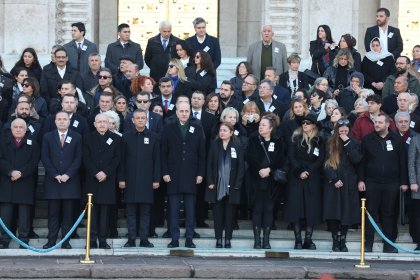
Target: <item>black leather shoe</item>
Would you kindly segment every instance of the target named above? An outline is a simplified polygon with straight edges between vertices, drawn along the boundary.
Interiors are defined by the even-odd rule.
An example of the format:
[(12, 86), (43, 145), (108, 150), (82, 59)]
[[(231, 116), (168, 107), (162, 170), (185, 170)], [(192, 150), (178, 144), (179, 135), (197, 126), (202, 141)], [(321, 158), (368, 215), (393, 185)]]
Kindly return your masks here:
[(295, 250), (299, 250), (303, 249), (302, 244), (302, 240), (295, 240), (295, 244), (294, 248)]
[(398, 250), (392, 246), (387, 243), (384, 243), (383, 249), (383, 253), (398, 253)]
[(311, 239), (305, 239), (305, 240), (302, 247), (303, 249), (312, 250), (316, 250), (316, 246)]
[(152, 243), (147, 240), (141, 240), (140, 243), (140, 247), (151, 248), (155, 247), (154, 246)]
[(373, 250), (373, 244), (365, 242), (364, 251), (366, 253), (371, 253)]
[(186, 239), (185, 243), (185, 247), (190, 248), (196, 248), (196, 246), (193, 242), (192, 239), (188, 239), (190, 238)]
[(193, 233), (193, 238), (200, 238), (201, 237), (200, 234), (195, 231)]
[(223, 248), (222, 239), (217, 239), (216, 242), (216, 246), (214, 247), (219, 248)]
[(9, 247), (9, 243), (4, 241), (1, 241), (0, 244), (0, 248), (3, 249), (8, 249)]
[(74, 232), (71, 236), (72, 239), (80, 239), (80, 237), (77, 232)]
[(57, 243), (48, 241), (44, 246), (43, 244), (43, 249), (48, 249), (54, 246), (55, 246), (55, 244)]
[(225, 239), (225, 243), (224, 248), (231, 248), (231, 240), (229, 239)]
[(63, 249), (72, 249), (72, 245), (71, 247), (70, 243), (66, 242), (62, 244), (61, 247)]
[(210, 227), (207, 223), (203, 222), (198, 222), (200, 223), (196, 223), (196, 227), (199, 228), (209, 228)]
[(94, 249), (98, 248), (97, 242), (95, 241), (91, 241), (90, 244), (90, 249)]
[(135, 242), (134, 240), (129, 240), (125, 243), (124, 247), (127, 248), (136, 247)]
[(158, 234), (154, 231), (153, 232), (149, 232), (148, 237), (151, 238), (158, 238)]
[(102, 249), (111, 249), (111, 247), (108, 243), (104, 242), (100, 242), (99, 244), (99, 248)]
[(169, 248), (175, 248), (179, 247), (179, 241), (177, 240), (173, 240), (166, 246)]
[(162, 236), (162, 238), (171, 238), (171, 234), (169, 230), (167, 230), (167, 232), (166, 230)]
[(33, 230), (31, 232), (30, 230), (28, 237), (31, 239), (38, 239), (39, 237), (38, 233), (37, 235)]

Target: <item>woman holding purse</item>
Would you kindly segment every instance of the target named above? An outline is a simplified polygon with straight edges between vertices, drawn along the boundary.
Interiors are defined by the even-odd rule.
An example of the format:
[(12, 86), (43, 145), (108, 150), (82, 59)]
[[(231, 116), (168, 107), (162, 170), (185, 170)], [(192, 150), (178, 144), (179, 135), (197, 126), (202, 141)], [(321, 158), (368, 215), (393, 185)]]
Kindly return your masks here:
[[(254, 249), (272, 249), (269, 240), (273, 218), (274, 199), (272, 195), (275, 191), (277, 184), (274, 180), (274, 171), (282, 167), (284, 162), (283, 147), (282, 140), (273, 138), (274, 133), (279, 124), (279, 119), (277, 115), (273, 113), (262, 114), (258, 129), (258, 133), (250, 137), (247, 152), (247, 159), (249, 166), (249, 171), (252, 182), (249, 194), (252, 198), (252, 218), (254, 238)], [(261, 228), (263, 228), (263, 241), (261, 245)]]
[(245, 171), (244, 162), (244, 156), (242, 150), (236, 141), (234, 133), (234, 127), (229, 123), (224, 122), (220, 125), (217, 139), (211, 144), (207, 161), (207, 183), (208, 187), (205, 195), (206, 201), (213, 204), (214, 225), (216, 242), (216, 248), (223, 248), (222, 242), (223, 230), (225, 231), (225, 239), (224, 248), (231, 248), (231, 244), (232, 234), (235, 223), (236, 208), (240, 204), (241, 196), (241, 187)]

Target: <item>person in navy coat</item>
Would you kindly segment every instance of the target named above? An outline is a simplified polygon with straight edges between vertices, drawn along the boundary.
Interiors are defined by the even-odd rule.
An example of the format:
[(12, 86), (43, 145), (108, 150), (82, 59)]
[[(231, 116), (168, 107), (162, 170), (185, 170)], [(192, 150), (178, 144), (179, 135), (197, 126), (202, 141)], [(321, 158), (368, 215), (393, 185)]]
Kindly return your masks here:
[(106, 249), (111, 249), (110, 245), (105, 241), (108, 234), (111, 205), (116, 205), (116, 198), (115, 185), (117, 178), (117, 169), (120, 163), (121, 157), (121, 137), (113, 132), (109, 131), (109, 118), (105, 113), (96, 114), (94, 125), (96, 130), (90, 133), (84, 137), (83, 146), (83, 162), (86, 172), (85, 179), (84, 194), (92, 193), (95, 207), (92, 208), (92, 215), (90, 248), (98, 248), (97, 239), (99, 240), (99, 248)]
[(169, 228), (171, 233), (172, 241), (168, 244), (168, 248), (172, 248), (179, 247), (179, 238), (180, 234), (179, 225), (179, 213), (181, 200), (185, 201), (184, 202), (186, 222), (186, 236), (185, 247), (196, 248), (192, 240), (194, 232), (195, 220), (195, 205), (197, 190), (197, 185), (202, 182), (205, 172), (205, 136), (201, 124), (194, 119), (190, 117), (190, 104), (183, 102), (176, 105), (176, 113), (177, 117), (175, 122), (168, 122), (164, 128), (162, 135), (162, 162), (162, 171), (163, 179), (167, 184), (167, 189), (169, 205)]
[[(11, 134), (2, 138), (0, 142), (0, 210), (1, 216), (7, 228), (11, 229), (15, 222), (14, 215), (15, 208), (17, 208), (19, 217), (18, 229), (19, 235), (19, 239), (28, 244), (32, 218), (31, 211), (33, 206), (35, 195), (35, 176), (40, 155), (40, 150), (37, 142), (31, 139), (26, 136), (27, 128), (26, 122), (23, 119), (17, 118), (11, 122)], [(0, 248), (8, 249), (11, 239), (2, 229), (1, 233)]]
[(134, 113), (132, 120), (136, 128), (123, 135), (122, 152), (123, 156), (118, 177), (119, 184), (119, 188), (125, 190), (125, 198), (127, 213), (128, 240), (124, 247), (135, 247), (135, 242), (137, 234), (137, 227), (138, 221), (137, 217), (138, 209), (140, 209), (140, 247), (145, 247), (152, 248), (154, 245), (148, 241), (149, 225), (150, 221), (151, 209), (154, 199), (154, 190), (158, 189), (160, 185), (161, 174), (160, 159), (160, 145), (158, 135), (146, 127), (147, 119), (147, 112), (138, 108)]
[[(55, 245), (61, 221), (61, 232), (63, 237), (69, 232), (74, 222), (73, 208), (75, 205), (74, 200), (79, 200), (81, 196), (81, 191), (79, 174), (79, 170), (82, 160), (82, 138), (80, 134), (69, 129), (70, 121), (68, 113), (61, 111), (56, 114), (55, 122), (58, 129), (45, 134), (43, 138), (41, 153), (41, 160), (45, 168), (44, 197), (48, 202), (48, 241), (42, 248), (49, 248)], [(62, 248), (67, 249), (72, 249), (68, 240), (62, 244)]]

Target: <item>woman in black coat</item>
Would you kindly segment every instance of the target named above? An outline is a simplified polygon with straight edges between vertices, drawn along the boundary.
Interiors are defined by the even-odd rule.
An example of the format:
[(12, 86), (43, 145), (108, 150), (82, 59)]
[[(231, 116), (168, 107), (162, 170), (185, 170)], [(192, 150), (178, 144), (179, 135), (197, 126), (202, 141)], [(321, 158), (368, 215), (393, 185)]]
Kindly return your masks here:
[(332, 53), (332, 57), (331, 61), (333, 61), (335, 57), (339, 50), (344, 49), (348, 49), (350, 52), (352, 56), (354, 63), (354, 70), (360, 72), (361, 72), (361, 56), (359, 52), (355, 48), (357, 42), (355, 38), (350, 34), (345, 34), (341, 36), (338, 47), (334, 49)]
[[(349, 225), (360, 223), (359, 196), (357, 185), (357, 175), (355, 167), (362, 159), (362, 154), (360, 148), (360, 144), (355, 140), (351, 138), (350, 130), (350, 123), (348, 119), (340, 119), (334, 129), (334, 133), (327, 143), (327, 154), (324, 169), (325, 180), (323, 198), (323, 208), (324, 210), (323, 217), (327, 222), (331, 230), (333, 242), (332, 249), (335, 252), (347, 252), (346, 241), (347, 230)], [(341, 235), (338, 235), (338, 229), (341, 229)]]
[(40, 82), (41, 77), (42, 73), (42, 68), (39, 62), (36, 51), (32, 48), (27, 48), (25, 49), (24, 49), (20, 58), (10, 72), (12, 73), (10, 74), (16, 75), (15, 70), (17, 68), (21, 67), (25, 68), (28, 72), (28, 76), (30, 77), (34, 77), (35, 78)]
[[(306, 249), (315, 250), (316, 246), (312, 241), (313, 226), (322, 222), (322, 191), (321, 174), (325, 151), (323, 140), (319, 134), (317, 124), (317, 119), (315, 115), (310, 114), (297, 120), (301, 126), (293, 133), (292, 140), (289, 144), (288, 151), (288, 156), (290, 169), (286, 205), (284, 215), (285, 221), (293, 223), (295, 238), (295, 249)], [(306, 221), (306, 227), (305, 240), (302, 246), (301, 228), (300, 224), (301, 220)]]
[(365, 87), (372, 89), (375, 93), (381, 95), (383, 86), (386, 79), (389, 75), (393, 74), (396, 70), (395, 65), (395, 61), (393, 55), (389, 52), (382, 49), (380, 40), (377, 37), (371, 40), (370, 47), (371, 51), (367, 52), (362, 62), (362, 72), (364, 76), (365, 80)]
[[(283, 166), (284, 161), (283, 152), (283, 144), (281, 140), (273, 138), (273, 134), (279, 123), (278, 116), (273, 113), (263, 114), (259, 125), (258, 134), (254, 135), (250, 137), (247, 152), (247, 161), (249, 165), (248, 171), (252, 178), (253, 182), (252, 187), (249, 191), (249, 195), (253, 198), (252, 205), (252, 218), (254, 238), (254, 249), (271, 249), (269, 239), (272, 223), (273, 225), (273, 217), (274, 199), (273, 195), (276, 191), (277, 183), (274, 181), (273, 174), (275, 170)], [(260, 235), (262, 227), (263, 229), (263, 239), (262, 246)]]
[(233, 228), (235, 224), (235, 216), (237, 207), (240, 203), (241, 199), (241, 187), (245, 171), (244, 162), (244, 156), (242, 151), (238, 146), (235, 139), (233, 126), (229, 123), (222, 123), (219, 128), (218, 139), (212, 142), (208, 155), (207, 164), (207, 186), (205, 196), (206, 201), (213, 204), (213, 211), (215, 232), (216, 244), (216, 248), (222, 248), (222, 242), (223, 230), (225, 230), (225, 239), (224, 248), (231, 248), (231, 243)]
[(311, 70), (321, 76), (322, 76), (325, 71), (329, 66), (331, 61), (332, 61), (331, 54), (335, 47), (335, 44), (332, 38), (330, 26), (326, 25), (320, 25), (317, 29), (317, 33), (316, 40), (310, 42), (310, 54), (312, 58), (312, 65)]
[(191, 89), (192, 91), (199, 90), (203, 92), (206, 96), (215, 90), (214, 83), (215, 85), (216, 73), (210, 55), (204, 51), (198, 51), (195, 55), (194, 60), (194, 64), (190, 66), (185, 69), (185, 73)]

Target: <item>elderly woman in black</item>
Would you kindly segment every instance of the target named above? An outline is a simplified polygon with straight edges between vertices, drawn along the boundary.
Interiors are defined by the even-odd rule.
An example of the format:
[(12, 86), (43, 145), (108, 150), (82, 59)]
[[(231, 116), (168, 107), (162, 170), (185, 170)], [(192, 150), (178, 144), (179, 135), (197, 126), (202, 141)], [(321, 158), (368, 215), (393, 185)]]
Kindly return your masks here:
[[(331, 231), (333, 241), (332, 250), (335, 252), (347, 252), (346, 241), (347, 230), (349, 226), (360, 222), (359, 199), (359, 195), (357, 187), (357, 176), (355, 167), (362, 159), (362, 155), (359, 142), (351, 138), (350, 120), (342, 118), (338, 120), (335, 126), (333, 134), (327, 143), (327, 154), (324, 169), (325, 180), (323, 198), (324, 220), (326, 220)], [(338, 234), (339, 228), (341, 235)]]
[[(274, 199), (271, 193), (275, 193), (276, 183), (273, 177), (274, 170), (282, 167), (284, 161), (282, 140), (273, 139), (273, 134), (279, 123), (279, 119), (277, 115), (273, 113), (262, 114), (258, 130), (258, 133), (250, 137), (247, 152), (247, 160), (249, 165), (248, 170), (252, 178), (253, 184), (249, 184), (253, 187), (249, 191), (249, 195), (253, 198), (252, 205), (252, 218), (254, 237), (254, 249), (271, 249), (269, 239), (272, 223), (273, 225), (273, 217)], [(263, 228), (263, 240), (262, 245), (260, 236), (261, 232), (261, 228)]]
[(206, 201), (213, 204), (214, 227), (216, 242), (216, 248), (222, 248), (222, 243), (223, 229), (225, 232), (225, 239), (224, 248), (231, 248), (231, 244), (232, 234), (235, 223), (236, 208), (240, 204), (241, 192), (241, 187), (245, 171), (244, 162), (244, 156), (242, 150), (235, 141), (234, 128), (231, 123), (222, 123), (219, 128), (218, 138), (212, 142), (208, 155), (207, 164), (207, 178)]
[[(284, 215), (285, 222), (293, 223), (295, 238), (295, 249), (306, 249), (315, 250), (316, 247), (312, 240), (313, 226), (322, 222), (322, 188), (321, 177), (322, 165), (324, 162), (325, 146), (322, 138), (319, 134), (316, 115), (310, 114), (296, 120), (301, 126), (296, 129), (292, 136), (292, 140), (289, 144), (288, 150), (289, 168), (289, 178), (286, 205)], [(301, 221), (306, 223), (305, 239), (302, 246), (301, 229)]]

